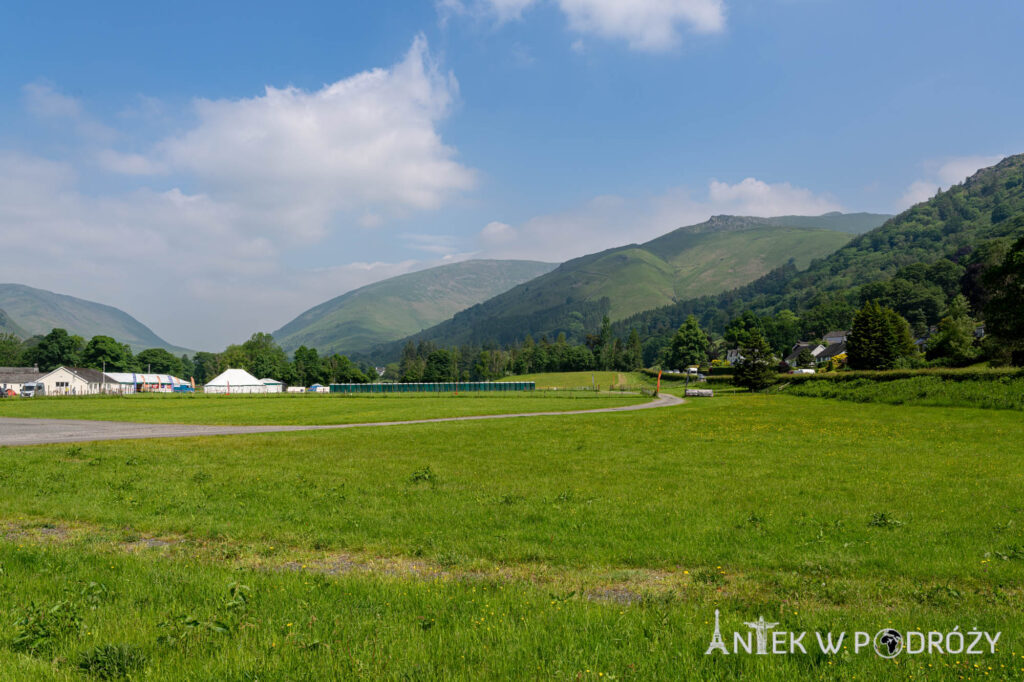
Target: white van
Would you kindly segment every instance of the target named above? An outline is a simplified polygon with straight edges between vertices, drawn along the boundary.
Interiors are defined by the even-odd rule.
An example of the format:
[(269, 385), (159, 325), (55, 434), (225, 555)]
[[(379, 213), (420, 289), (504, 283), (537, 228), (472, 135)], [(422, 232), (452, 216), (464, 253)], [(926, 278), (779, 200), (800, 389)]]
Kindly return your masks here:
[(20, 395), (23, 398), (28, 398), (45, 395), (45, 386), (43, 383), (35, 382), (24, 383), (22, 387)]

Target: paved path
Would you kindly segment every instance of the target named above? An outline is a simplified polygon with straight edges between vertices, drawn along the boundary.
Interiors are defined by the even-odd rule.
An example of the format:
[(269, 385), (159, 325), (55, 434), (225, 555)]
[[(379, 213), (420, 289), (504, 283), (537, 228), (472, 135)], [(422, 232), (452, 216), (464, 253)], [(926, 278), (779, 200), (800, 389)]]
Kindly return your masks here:
[(323, 430), (465, 421), (620, 412), (666, 407), (682, 404), (683, 400), (675, 395), (661, 394), (658, 398), (646, 403), (626, 406), (574, 411), (507, 414), (439, 418), (418, 420), (327, 425), (288, 425), (234, 426), (167, 424), (56, 419), (0, 418), (0, 446), (11, 446), (113, 440), (161, 438)]

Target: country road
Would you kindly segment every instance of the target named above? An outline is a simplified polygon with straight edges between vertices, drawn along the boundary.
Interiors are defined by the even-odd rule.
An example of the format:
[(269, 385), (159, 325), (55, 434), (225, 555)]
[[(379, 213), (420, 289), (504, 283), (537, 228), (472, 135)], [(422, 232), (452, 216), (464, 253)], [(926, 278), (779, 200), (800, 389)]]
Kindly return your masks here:
[(186, 437), (361, 428), (466, 421), (625, 412), (674, 406), (684, 403), (682, 398), (668, 394), (662, 394), (650, 402), (634, 405), (586, 410), (467, 416), (400, 421), (341, 424), (335, 425), (282, 425), (236, 426), (174, 424), (164, 424), (79, 420), (16, 418), (0, 418), (0, 446), (15, 446), (96, 441)]

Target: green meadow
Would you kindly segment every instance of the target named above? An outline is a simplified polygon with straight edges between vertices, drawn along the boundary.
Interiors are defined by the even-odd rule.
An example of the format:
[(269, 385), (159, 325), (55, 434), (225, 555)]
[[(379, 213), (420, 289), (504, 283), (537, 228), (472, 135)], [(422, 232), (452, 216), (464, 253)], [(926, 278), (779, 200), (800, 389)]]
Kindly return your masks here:
[[(0, 679), (303, 680), (307, 679), (1021, 679), (1024, 675), (1024, 468), (1024, 427), (1018, 411), (881, 405), (791, 396), (732, 393), (675, 407), (625, 413), (542, 417), (525, 420), (423, 424), (374, 429), (0, 448)], [(832, 656), (705, 656), (716, 607), (727, 635), (761, 615), (788, 630), (984, 630), (1003, 633), (995, 656), (905, 655), (893, 661), (847, 650)]]
[(45, 397), (28, 399), (12, 399), (0, 401), (0, 417), (23, 417), (219, 425), (305, 425), (397, 421), (478, 415), (580, 410), (636, 404), (649, 401), (648, 397), (633, 395), (600, 396), (588, 391), (548, 392), (499, 393), (344, 395), (317, 394), (237, 395), (207, 395), (145, 394), (122, 396)]

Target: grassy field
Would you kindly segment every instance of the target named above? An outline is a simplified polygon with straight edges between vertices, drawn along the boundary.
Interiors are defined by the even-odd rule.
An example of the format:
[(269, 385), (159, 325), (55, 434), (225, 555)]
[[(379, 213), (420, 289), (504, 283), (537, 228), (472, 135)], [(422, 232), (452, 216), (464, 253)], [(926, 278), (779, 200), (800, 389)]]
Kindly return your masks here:
[(502, 381), (534, 381), (538, 389), (546, 388), (569, 389), (589, 389), (596, 386), (603, 391), (619, 386), (654, 386), (654, 381), (638, 372), (588, 371), (582, 372), (544, 373), (511, 377)]
[(968, 380), (952, 381), (930, 376), (921, 376), (887, 381), (878, 381), (870, 379), (855, 379), (848, 381), (813, 380), (796, 383), (785, 388), (786, 393), (798, 396), (830, 398), (859, 402), (872, 402), (896, 405), (911, 405), (1024, 410), (1024, 378), (1009, 377), (987, 380)]
[(580, 410), (635, 404), (648, 401), (644, 396), (595, 395), (591, 392), (568, 392), (552, 393), (537, 391), (521, 393), (405, 394), (368, 395), (290, 394), (266, 395), (208, 395), (144, 394), (125, 396), (50, 397), (0, 400), (0, 417), (23, 417), (170, 423), (229, 425), (303, 425), (415, 420), (458, 416)]
[[(0, 679), (82, 679), (79, 668), (121, 666), (149, 679), (638, 679), (993, 679), (1024, 675), (1024, 506), (1021, 501), (1023, 425), (1017, 412), (874, 405), (785, 396), (736, 394), (668, 409), (505, 422), (433, 424), (358, 431), (0, 448)], [(870, 655), (705, 658), (715, 607), (729, 632), (762, 615), (790, 630), (980, 629), (1004, 632), (996, 656), (904, 656), (894, 664)]]

